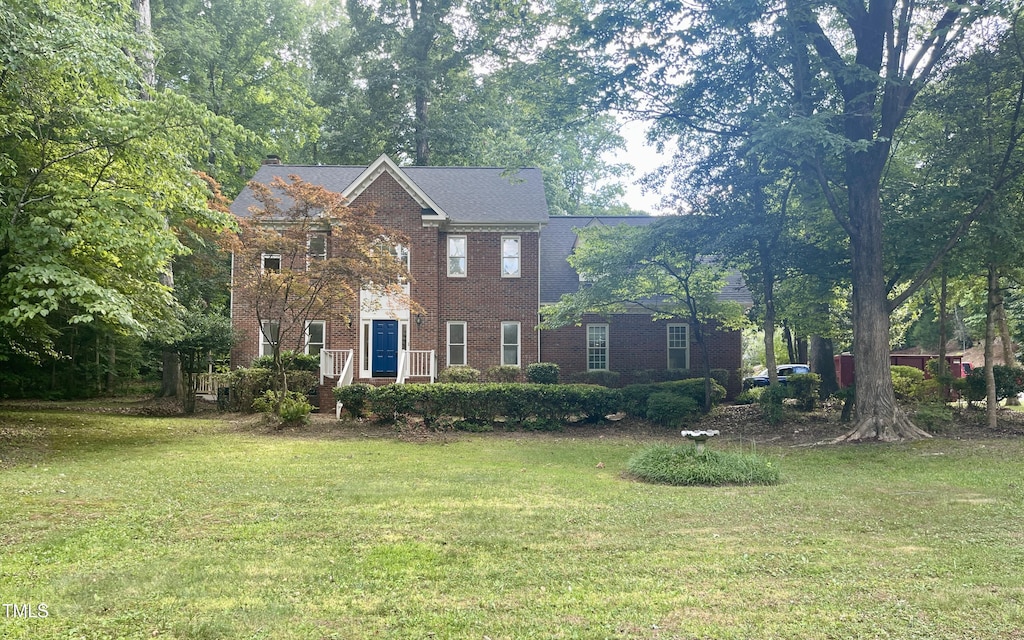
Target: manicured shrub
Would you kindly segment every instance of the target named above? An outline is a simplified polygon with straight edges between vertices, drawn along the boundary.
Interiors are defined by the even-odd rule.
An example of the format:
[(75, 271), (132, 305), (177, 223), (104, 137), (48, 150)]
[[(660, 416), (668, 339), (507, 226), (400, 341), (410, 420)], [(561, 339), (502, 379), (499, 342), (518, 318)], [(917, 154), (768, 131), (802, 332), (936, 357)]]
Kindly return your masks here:
[(601, 370), (596, 371), (591, 371), (574, 373), (570, 376), (571, 382), (581, 384), (591, 384), (609, 387), (619, 387), (621, 376), (618, 372)]
[(490, 367), (485, 374), (486, 381), (500, 383), (512, 383), (521, 380), (522, 371), (519, 367), (507, 365)]
[[(228, 410), (235, 411), (252, 411), (253, 402), (267, 391), (272, 390), (275, 372), (265, 368), (248, 368), (235, 370), (225, 374), (225, 383), (231, 390)], [(304, 392), (315, 387), (318, 381), (318, 373), (306, 371), (290, 371), (286, 372), (289, 390)]]
[[(692, 378), (683, 380), (665, 382), (654, 384), (630, 385), (622, 389), (623, 410), (631, 415), (642, 418), (647, 418), (649, 409), (649, 399), (654, 394), (665, 392), (692, 400), (698, 408), (703, 409), (705, 392), (703, 378)], [(717, 404), (725, 398), (726, 389), (712, 380), (712, 404)]]
[(465, 366), (458, 366), (454, 367), (449, 367), (439, 372), (437, 380), (441, 383), (474, 383), (479, 382), (481, 374), (479, 370)]
[(735, 398), (734, 403), (740, 405), (750, 405), (758, 402), (764, 387), (755, 387), (743, 391)]
[(758, 402), (761, 408), (763, 418), (769, 425), (776, 426), (782, 423), (784, 416), (784, 400), (787, 395), (787, 390), (781, 385), (772, 385), (764, 388), (760, 395)]
[[(995, 379), (996, 396), (999, 401), (1008, 397), (1018, 395), (1024, 391), (1024, 369), (1017, 367), (1002, 365), (993, 365), (993, 375)], [(977, 401), (984, 400), (987, 395), (987, 391), (985, 379), (985, 368), (976, 368), (966, 377), (966, 393), (968, 401)]]
[(545, 384), (557, 384), (559, 381), (559, 373), (560, 369), (558, 363), (532, 363), (526, 367), (526, 378), (528, 383)]
[(673, 446), (661, 444), (645, 448), (627, 463), (628, 473), (637, 479), (654, 483), (684, 486), (759, 485), (775, 485), (780, 481), (780, 470), (776, 464), (758, 455), (723, 452), (707, 448), (700, 452), (692, 445)]
[(677, 428), (686, 424), (701, 414), (700, 405), (691, 397), (667, 391), (660, 391), (649, 396), (647, 403), (647, 410), (646, 417), (653, 422), (666, 426)]
[(332, 391), (336, 402), (341, 403), (343, 407), (351, 416), (356, 418), (365, 417), (365, 413), (368, 406), (368, 398), (374, 387), (363, 382), (339, 387), (334, 387)]
[(819, 374), (810, 373), (806, 374), (796, 374), (787, 376), (785, 388), (787, 392), (788, 397), (796, 399), (798, 408), (805, 411), (812, 411), (815, 407), (818, 396), (821, 380)]
[(894, 390), (897, 398), (904, 400), (912, 399), (916, 394), (918, 385), (924, 380), (924, 372), (914, 367), (902, 365), (892, 365), (890, 369)]

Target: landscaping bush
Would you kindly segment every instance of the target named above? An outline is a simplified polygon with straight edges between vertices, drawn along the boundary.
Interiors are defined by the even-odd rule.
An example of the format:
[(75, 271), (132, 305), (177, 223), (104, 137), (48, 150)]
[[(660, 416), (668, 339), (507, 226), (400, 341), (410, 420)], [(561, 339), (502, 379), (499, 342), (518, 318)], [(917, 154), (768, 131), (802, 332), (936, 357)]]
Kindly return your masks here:
[(908, 400), (914, 398), (917, 392), (917, 387), (924, 381), (924, 372), (914, 367), (902, 365), (892, 365), (890, 369), (894, 390), (897, 398), (903, 400)]
[(738, 395), (734, 401), (735, 404), (742, 405), (748, 405), (757, 403), (765, 387), (754, 387), (743, 391)]
[(676, 428), (683, 426), (701, 413), (701, 406), (691, 397), (668, 391), (661, 391), (650, 395), (647, 401), (647, 408), (646, 417), (653, 422), (666, 426)]
[(758, 400), (761, 409), (763, 418), (769, 425), (776, 426), (782, 423), (784, 416), (784, 400), (787, 396), (787, 389), (781, 385), (772, 385), (764, 388)]
[[(302, 371), (315, 372), (319, 373), (320, 367), (320, 361), (319, 356), (315, 356), (302, 353), (298, 353), (290, 351), (283, 351), (281, 354), (281, 362), (285, 371)], [(254, 368), (260, 368), (273, 369), (273, 358), (270, 354), (254, 359), (251, 366)]]
[(334, 388), (333, 393), (336, 402), (340, 403), (345, 410), (353, 417), (358, 418), (365, 417), (368, 404), (368, 397), (374, 388), (373, 385), (362, 383), (358, 383)]
[(621, 377), (618, 372), (602, 370), (596, 371), (578, 372), (570, 375), (570, 381), (579, 384), (591, 384), (609, 387), (619, 387)]
[[(225, 382), (231, 390), (228, 410), (248, 412), (253, 410), (252, 406), (254, 401), (272, 388), (275, 372), (269, 369), (256, 367), (245, 369), (238, 369), (225, 374)], [(300, 390), (304, 392), (315, 387), (318, 382), (318, 374), (310, 371), (286, 371), (289, 390)]]
[(761, 485), (775, 485), (781, 480), (778, 465), (756, 454), (740, 454), (717, 451), (707, 448), (700, 452), (692, 445), (673, 446), (660, 444), (646, 448), (631, 459), (627, 465), (628, 473), (638, 479), (654, 483), (684, 486)]
[(279, 409), (275, 412), (275, 405), (278, 399), (277, 394), (272, 391), (268, 391), (253, 401), (252, 408), (259, 412), (271, 415), (276, 415), (281, 421), (281, 426), (295, 426), (307, 423), (312, 408), (304, 394), (292, 391), (287, 392), (281, 400)]
[[(623, 410), (633, 416), (644, 418), (648, 417), (649, 399), (655, 393), (667, 392), (694, 400), (698, 408), (704, 408), (704, 378), (691, 378), (689, 379), (652, 384), (630, 385), (622, 389)], [(712, 403), (717, 404), (725, 398), (726, 389), (713, 380), (712, 385)]]
[(528, 383), (543, 384), (557, 384), (559, 381), (559, 365), (555, 363), (532, 363), (526, 367), (526, 378)]
[(488, 369), (485, 375), (486, 382), (503, 383), (512, 383), (521, 380), (522, 371), (519, 367), (506, 365), (495, 366)]
[(913, 417), (914, 423), (929, 432), (937, 434), (947, 432), (951, 430), (953, 426), (953, 410), (944, 402), (931, 402), (918, 404), (915, 409)]
[(809, 373), (807, 374), (794, 374), (787, 377), (785, 388), (787, 392), (788, 397), (796, 399), (798, 408), (805, 411), (813, 411), (818, 397), (821, 380), (819, 374)]
[(488, 424), (499, 418), (504, 418), (507, 426), (535, 428), (544, 423), (546, 429), (553, 423), (563, 424), (571, 418), (595, 420), (616, 411), (621, 404), (621, 395), (619, 391), (591, 385), (549, 385), (516, 383), (504, 384), (499, 383), (465, 384), (439, 383), (434, 385), (408, 384), (372, 388), (367, 397), (373, 413), (382, 421), (413, 415), (421, 416), (426, 426), (431, 427), (443, 419), (456, 418), (473, 425)]
[(437, 381), (441, 383), (475, 383), (480, 381), (480, 370), (465, 366), (457, 366), (455, 367), (449, 367), (441, 371), (438, 375)]
[[(1024, 391), (1024, 369), (1017, 367), (1002, 365), (993, 365), (993, 375), (995, 379), (996, 393), (997, 400), (1002, 400), (1008, 397), (1018, 395)], [(987, 394), (984, 368), (976, 368), (966, 377), (965, 390), (968, 401), (977, 401), (984, 400)]]

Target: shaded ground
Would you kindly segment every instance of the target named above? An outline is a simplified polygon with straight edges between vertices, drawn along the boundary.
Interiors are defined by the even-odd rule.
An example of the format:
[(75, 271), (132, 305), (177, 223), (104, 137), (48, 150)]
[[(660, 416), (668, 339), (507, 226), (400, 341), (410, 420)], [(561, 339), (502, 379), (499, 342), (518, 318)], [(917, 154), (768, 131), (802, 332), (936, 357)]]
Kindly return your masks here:
[[(764, 422), (758, 405), (727, 405), (716, 408), (712, 413), (686, 428), (720, 430), (722, 440), (750, 442), (783, 446), (803, 446), (830, 441), (846, 432), (849, 426), (840, 422), (840, 406), (836, 403), (827, 404), (812, 413), (787, 410), (785, 421), (777, 426)], [(214, 403), (198, 401), (196, 419), (224, 418), (240, 430), (320, 438), (343, 437), (394, 438), (411, 441), (457, 440), (464, 433), (456, 431), (439, 432), (428, 430), (414, 420), (400, 426), (379, 424), (371, 420), (335, 419), (333, 413), (313, 414), (309, 424), (303, 427), (279, 429), (259, 415), (219, 413)], [(142, 397), (83, 401), (5, 401), (0, 407), (27, 410), (62, 410), (74, 412), (129, 415), (182, 417), (178, 403), (172, 398), (143, 398)], [(1001, 408), (997, 429), (988, 429), (983, 408), (952, 408), (952, 420), (934, 425), (932, 429), (936, 437), (962, 439), (1024, 436), (1024, 412)], [(679, 429), (663, 427), (640, 419), (626, 418), (597, 424), (570, 424), (554, 435), (588, 438), (613, 437), (649, 440), (678, 438)], [(551, 432), (529, 432), (504, 428), (500, 423), (488, 434), (497, 437), (532, 437)]]

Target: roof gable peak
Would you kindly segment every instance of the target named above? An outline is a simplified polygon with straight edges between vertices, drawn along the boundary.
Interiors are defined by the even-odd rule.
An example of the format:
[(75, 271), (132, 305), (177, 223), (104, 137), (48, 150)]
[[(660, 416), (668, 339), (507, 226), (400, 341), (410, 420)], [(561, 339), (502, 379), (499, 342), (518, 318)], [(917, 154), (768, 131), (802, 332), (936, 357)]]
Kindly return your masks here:
[(385, 173), (389, 173), (417, 203), (425, 210), (429, 210), (433, 214), (423, 217), (444, 220), (449, 218), (448, 214), (435, 203), (432, 198), (419, 187), (385, 152), (366, 168), (341, 194), (350, 202), (356, 198), (378, 178)]

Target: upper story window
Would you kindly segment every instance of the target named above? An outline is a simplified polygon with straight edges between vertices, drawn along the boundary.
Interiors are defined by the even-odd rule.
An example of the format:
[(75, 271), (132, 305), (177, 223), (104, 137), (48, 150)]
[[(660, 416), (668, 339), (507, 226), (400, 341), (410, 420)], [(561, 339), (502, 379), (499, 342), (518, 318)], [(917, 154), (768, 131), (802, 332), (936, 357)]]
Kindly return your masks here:
[(465, 277), (467, 274), (467, 240), (466, 236), (448, 236), (448, 265), (447, 272), (449, 277)]
[(521, 242), (519, 236), (502, 236), (501, 241), (501, 250), (502, 254), (501, 273), (502, 277), (520, 277), (521, 249)]
[(310, 261), (319, 260), (323, 260), (327, 258), (327, 236), (324, 234), (311, 234), (307, 242), (307, 254)]
[(280, 254), (274, 254), (264, 253), (261, 258), (262, 262), (262, 271), (265, 272), (279, 273), (281, 271), (282, 259)]

